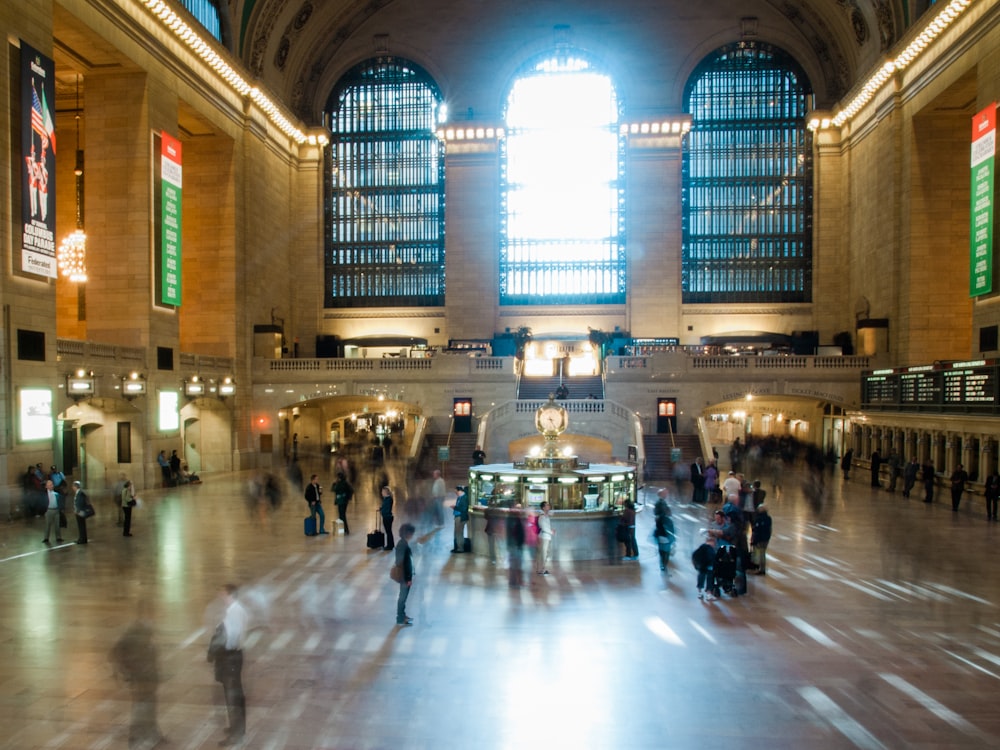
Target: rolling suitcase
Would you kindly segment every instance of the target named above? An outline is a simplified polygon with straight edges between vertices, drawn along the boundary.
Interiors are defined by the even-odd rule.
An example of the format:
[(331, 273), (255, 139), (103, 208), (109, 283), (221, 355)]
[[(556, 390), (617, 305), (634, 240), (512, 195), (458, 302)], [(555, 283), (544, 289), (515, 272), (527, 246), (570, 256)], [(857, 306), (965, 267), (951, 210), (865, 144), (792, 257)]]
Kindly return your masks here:
[(316, 519), (314, 516), (311, 516), (304, 519), (304, 532), (306, 536), (317, 536)]
[(367, 547), (370, 549), (382, 549), (385, 544), (385, 536), (381, 528), (381, 515), (379, 511), (376, 511), (376, 529), (367, 535)]

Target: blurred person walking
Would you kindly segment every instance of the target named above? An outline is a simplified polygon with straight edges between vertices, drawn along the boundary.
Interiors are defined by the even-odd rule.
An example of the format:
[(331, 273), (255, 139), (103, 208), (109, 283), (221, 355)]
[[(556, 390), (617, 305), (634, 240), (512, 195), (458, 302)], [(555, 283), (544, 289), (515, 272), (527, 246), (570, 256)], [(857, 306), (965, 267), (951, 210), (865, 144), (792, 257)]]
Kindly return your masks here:
[(538, 528), (538, 539), (539, 545), (536, 560), (536, 573), (540, 575), (549, 575), (549, 571), (547, 567), (551, 549), (551, 544), (554, 533), (552, 526), (552, 519), (550, 513), (550, 504), (546, 501), (542, 501), (540, 508), (541, 512), (537, 518)]
[(217, 633), (221, 633), (224, 639), (218, 650), (214, 653), (215, 679), (222, 684), (227, 709), (228, 725), (225, 738), (219, 742), (219, 746), (231, 746), (241, 743), (245, 735), (246, 719), (246, 700), (242, 682), (243, 650), (249, 625), (249, 617), (246, 610), (237, 599), (238, 587), (230, 582), (223, 587), (221, 595), (225, 610)]
[(112, 648), (109, 655), (116, 676), (128, 685), (131, 696), (131, 709), (128, 740), (129, 750), (150, 750), (165, 740), (158, 726), (157, 717), (157, 695), (160, 679), (158, 652), (153, 636), (151, 607), (147, 599), (140, 599), (138, 616)]

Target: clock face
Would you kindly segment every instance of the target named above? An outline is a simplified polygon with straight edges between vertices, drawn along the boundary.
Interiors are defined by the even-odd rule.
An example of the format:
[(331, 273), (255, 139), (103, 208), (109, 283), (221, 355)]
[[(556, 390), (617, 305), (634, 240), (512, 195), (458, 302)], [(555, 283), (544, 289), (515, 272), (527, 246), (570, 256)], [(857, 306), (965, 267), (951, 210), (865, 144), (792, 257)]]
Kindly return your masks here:
[(536, 424), (540, 431), (548, 433), (557, 433), (562, 432), (565, 428), (565, 411), (560, 407), (544, 406), (539, 408), (536, 414)]

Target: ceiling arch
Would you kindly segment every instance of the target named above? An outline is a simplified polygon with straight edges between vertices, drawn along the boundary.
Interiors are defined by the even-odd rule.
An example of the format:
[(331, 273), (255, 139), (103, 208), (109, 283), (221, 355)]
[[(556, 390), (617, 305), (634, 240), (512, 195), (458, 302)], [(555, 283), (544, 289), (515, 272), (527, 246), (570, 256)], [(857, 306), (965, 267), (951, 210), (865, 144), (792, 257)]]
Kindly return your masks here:
[(508, 67), (510, 59), (561, 25), (571, 28), (575, 44), (615, 51), (621, 68), (633, 71), (631, 106), (636, 112), (680, 107), (680, 101), (663, 101), (683, 88), (693, 49), (710, 39), (731, 42), (748, 35), (780, 46), (795, 56), (810, 75), (819, 107), (831, 107), (865, 74), (912, 21), (907, 0), (743, 0), (662, 0), (654, 5), (645, 0), (582, 0), (542, 3), (533, 0), (507, 0), (498, 4), (477, 0), (422, 0), (418, 3), (398, 0), (237, 0), (231, 5), (238, 30), (238, 49), (249, 69), (308, 123), (319, 123), (325, 102), (339, 75), (359, 61), (382, 52), (406, 56), (431, 70), (445, 70), (450, 80), (442, 86), (454, 112), (474, 112), (486, 118), (497, 116), (497, 68)]

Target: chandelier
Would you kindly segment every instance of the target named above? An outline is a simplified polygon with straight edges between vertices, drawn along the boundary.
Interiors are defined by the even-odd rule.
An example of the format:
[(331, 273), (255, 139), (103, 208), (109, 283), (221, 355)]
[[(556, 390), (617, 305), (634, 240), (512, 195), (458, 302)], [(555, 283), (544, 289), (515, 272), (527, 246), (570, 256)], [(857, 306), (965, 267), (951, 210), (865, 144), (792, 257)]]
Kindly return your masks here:
[(86, 262), (86, 235), (83, 228), (83, 152), (80, 148), (80, 131), (79, 76), (77, 74), (76, 101), (76, 164), (74, 168), (76, 188), (76, 220), (77, 228), (62, 241), (57, 251), (57, 265), (62, 274), (72, 282), (82, 283), (87, 281)]
[(86, 235), (82, 228), (78, 228), (64, 239), (57, 250), (57, 260), (59, 271), (72, 282), (82, 283), (87, 281), (86, 262)]

